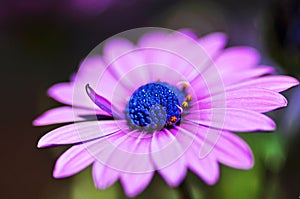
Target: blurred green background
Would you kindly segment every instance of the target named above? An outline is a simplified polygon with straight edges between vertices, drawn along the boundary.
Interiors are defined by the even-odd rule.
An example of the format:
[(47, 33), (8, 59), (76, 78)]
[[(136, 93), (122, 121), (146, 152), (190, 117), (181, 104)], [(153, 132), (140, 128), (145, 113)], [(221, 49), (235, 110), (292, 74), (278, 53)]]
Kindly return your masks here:
[[(46, 132), (57, 126), (33, 128), (31, 123), (34, 118), (46, 110), (61, 105), (46, 96), (47, 89), (56, 82), (68, 81), (70, 74), (75, 72), (80, 62), (94, 47), (107, 38), (124, 30), (147, 26), (163, 27), (172, 29), (189, 28), (193, 30), (199, 35), (217, 31), (225, 32), (229, 38), (229, 45), (248, 45), (257, 48), (262, 56), (262, 63), (275, 66), (278, 73), (288, 74), (299, 78), (300, 70), (300, 0), (294, 0), (174, 0), (108, 0), (104, 1), (90, 0), (45, 0), (41, 1), (27, 0), (5, 0), (0, 2), (0, 25), (1, 87), (1, 148), (0, 153), (1, 161), (0, 198), (64, 199), (126, 198), (119, 183), (104, 191), (99, 191), (94, 188), (90, 168), (72, 177), (60, 180), (52, 178), (52, 170), (56, 159), (65, 147), (38, 150), (36, 146), (38, 139)], [(299, 170), (300, 138), (300, 88), (294, 88), (284, 93), (289, 99), (290, 104), (288, 108), (269, 113), (278, 125), (277, 131), (272, 133), (247, 133), (240, 135), (250, 144), (256, 160), (254, 168), (248, 171), (236, 170), (221, 165), (221, 180), (214, 186), (208, 186), (191, 172), (186, 178), (194, 198), (225, 199), (287, 199), (298, 198), (300, 193), (300, 174)], [(146, 190), (136, 198), (159, 198), (174, 199), (179, 198), (178, 190), (169, 188), (160, 176), (156, 175)]]

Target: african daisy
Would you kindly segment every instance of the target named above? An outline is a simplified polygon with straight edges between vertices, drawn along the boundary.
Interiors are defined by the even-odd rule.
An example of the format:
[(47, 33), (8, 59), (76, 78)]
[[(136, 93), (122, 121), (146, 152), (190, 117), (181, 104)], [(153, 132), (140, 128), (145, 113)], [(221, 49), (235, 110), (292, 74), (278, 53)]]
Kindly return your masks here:
[(41, 138), (38, 144), (39, 148), (51, 146), (73, 144), (70, 148), (60, 156), (56, 163), (53, 175), (57, 178), (67, 177), (77, 173), (92, 164), (93, 179), (97, 188), (105, 189), (120, 179), (125, 192), (129, 197), (133, 197), (145, 189), (151, 180), (156, 170), (172, 188), (182, 183), (188, 168), (210, 185), (215, 184), (219, 177), (219, 163), (238, 169), (249, 169), (254, 165), (251, 151), (247, 144), (232, 132), (271, 131), (275, 129), (275, 122), (263, 113), (288, 105), (286, 99), (278, 93), (298, 84), (297, 80), (289, 76), (269, 75), (274, 72), (272, 67), (259, 64), (259, 54), (255, 49), (244, 46), (225, 48), (226, 38), (223, 33), (215, 33), (199, 38), (190, 31), (175, 32), (156, 29), (144, 34), (134, 43), (125, 38), (128, 34), (132, 35), (141, 30), (137, 29), (122, 34), (107, 41), (103, 46), (102, 55), (97, 54), (101, 51), (96, 50), (82, 62), (76, 75), (72, 77), (70, 82), (57, 84), (51, 87), (48, 92), (51, 97), (67, 105), (49, 110), (35, 120), (34, 125), (40, 126), (61, 123), (71, 123), (53, 130)]

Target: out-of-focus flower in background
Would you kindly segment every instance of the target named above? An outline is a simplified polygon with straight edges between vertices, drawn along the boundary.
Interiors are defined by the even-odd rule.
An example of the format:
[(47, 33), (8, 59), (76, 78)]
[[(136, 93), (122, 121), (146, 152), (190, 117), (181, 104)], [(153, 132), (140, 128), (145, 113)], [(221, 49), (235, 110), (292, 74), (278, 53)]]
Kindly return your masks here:
[[(105, 43), (102, 57), (94, 55), (83, 61), (77, 74), (73, 76), (70, 83), (60, 83), (50, 88), (49, 95), (56, 100), (68, 105), (49, 110), (34, 121), (34, 125), (45, 125), (70, 122), (74, 123), (53, 130), (40, 139), (38, 147), (46, 147), (56, 145), (75, 144), (59, 157), (56, 163), (53, 175), (58, 178), (74, 175), (93, 163), (93, 176), (95, 184), (99, 189), (106, 189), (119, 179), (127, 195), (131, 197), (135, 196), (147, 188), (156, 170), (172, 188), (181, 184), (189, 168), (208, 184), (215, 184), (219, 178), (219, 163), (238, 169), (250, 169), (253, 165), (252, 153), (246, 142), (231, 132), (266, 131), (275, 130), (275, 123), (263, 113), (286, 106), (287, 102), (280, 92), (298, 84), (297, 80), (288, 76), (269, 75), (275, 72), (271, 66), (259, 65), (260, 56), (254, 48), (241, 46), (223, 49), (227, 42), (224, 34), (216, 33), (199, 38), (190, 31), (185, 31), (168, 33), (161, 31), (150, 32), (142, 36), (136, 45), (124, 38), (112, 38)], [(135, 33), (138, 29), (130, 32)]]
[(99, 14), (104, 11), (108, 8), (116, 3), (119, 3), (123, 1), (117, 0), (100, 0), (102, 1), (96, 0), (71, 0), (70, 3), (71, 6), (80, 11), (89, 15), (94, 15)]

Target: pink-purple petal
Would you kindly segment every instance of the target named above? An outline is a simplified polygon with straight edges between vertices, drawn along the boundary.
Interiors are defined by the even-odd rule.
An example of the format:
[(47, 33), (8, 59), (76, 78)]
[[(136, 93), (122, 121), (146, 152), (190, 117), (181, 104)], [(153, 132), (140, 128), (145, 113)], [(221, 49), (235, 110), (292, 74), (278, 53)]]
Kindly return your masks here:
[(184, 157), (180, 157), (179, 159), (167, 166), (158, 170), (158, 172), (168, 184), (169, 186), (173, 187), (177, 187), (182, 181), (185, 177), (187, 172), (186, 166), (185, 159)]
[(155, 168), (159, 169), (165, 167), (170, 164), (174, 162), (175, 160), (179, 158), (183, 151), (175, 136), (168, 131), (158, 131), (153, 133), (151, 144), (151, 157), (153, 161)]
[[(86, 108), (95, 110), (99, 109), (93, 102), (89, 97), (86, 92), (86, 85), (88, 84), (95, 89), (95, 90), (99, 95), (108, 100), (111, 101), (114, 93), (114, 87), (118, 84), (117, 80), (112, 77), (110, 73), (107, 73), (104, 62), (98, 56), (94, 56), (86, 59), (81, 63), (80, 69), (76, 75), (74, 81), (67, 83), (60, 83), (53, 86), (48, 90), (48, 95), (58, 101), (62, 103), (78, 107)], [(122, 87), (123, 94), (126, 96), (130, 96), (129, 91)], [(116, 102), (115, 106), (118, 107), (125, 105), (123, 104), (117, 104)], [(123, 111), (118, 110), (119, 113)]]
[(217, 161), (213, 155), (214, 154), (210, 154), (204, 158), (200, 158), (199, 155), (199, 149), (197, 148), (197, 144), (195, 143), (196, 146), (192, 146), (190, 150), (188, 151), (187, 152), (186, 156), (188, 160), (187, 165), (190, 169), (208, 184), (211, 185), (215, 184), (219, 178), (220, 173), (219, 168)]
[[(85, 92), (85, 87), (82, 87), (82, 89), (76, 88), (76, 91), (75, 88), (75, 84), (73, 83), (58, 83), (60, 84), (56, 84), (49, 89), (48, 91), (48, 95), (59, 102), (69, 105), (77, 107), (92, 109), (92, 111), (96, 107)], [(81, 90), (80, 91), (80, 92), (77, 91)]]
[[(124, 107), (128, 99), (134, 90), (136, 90), (139, 86), (147, 83), (164, 79), (165, 75), (168, 75), (169, 77), (166, 81), (175, 84), (179, 81), (181, 81), (184, 75), (179, 75), (179, 74), (190, 71), (193, 70), (193, 66), (189, 65), (186, 61), (179, 56), (174, 54), (173, 52), (168, 52), (164, 49), (142, 48), (140, 49), (132, 49), (131, 51), (127, 52), (114, 61), (107, 69), (103, 75), (103, 79), (110, 75), (117, 79), (118, 77), (118, 83), (116, 87), (112, 86), (114, 91), (113, 95), (112, 104), (116, 104)], [(128, 92), (124, 93), (123, 90), (125, 89), (120, 86), (126, 87), (131, 93)], [(100, 83), (105, 84), (105, 81), (100, 78)], [(182, 67), (176, 67), (179, 63)], [(99, 88), (100, 92), (103, 89)]]
[[(84, 96), (87, 100), (94, 105), (87, 95), (86, 91), (86, 85), (89, 84), (101, 97), (105, 98), (112, 103), (112, 99), (115, 93), (115, 88), (118, 84), (119, 80), (114, 77), (108, 70), (108, 66), (103, 60), (96, 57), (91, 57), (86, 59), (81, 65), (75, 84), (76, 88), (73, 95), (75, 101), (79, 103), (83, 103), (81, 97)], [(131, 93), (124, 86), (119, 89), (122, 89), (122, 93), (125, 96), (130, 96)], [(121, 108), (123, 104), (114, 103), (114, 106)], [(77, 93), (79, 95), (74, 95)]]
[(125, 172), (136, 173), (141, 173), (155, 170), (154, 169), (154, 164), (153, 166), (151, 158), (149, 155), (150, 146), (151, 142), (151, 137), (146, 134), (141, 132), (136, 131), (128, 132), (122, 132), (115, 136), (110, 136), (107, 140), (113, 147), (108, 150), (105, 154), (101, 155), (100, 159), (107, 164), (112, 166), (117, 169)]
[[(186, 125), (184, 133), (192, 135), (192, 130), (198, 127), (200, 131), (195, 138), (193, 144), (189, 149), (186, 154), (189, 168), (201, 177), (205, 181), (209, 184), (214, 184), (218, 178), (219, 174), (219, 168), (218, 170), (217, 160), (222, 163), (228, 166), (240, 169), (248, 169), (253, 166), (254, 162), (251, 150), (245, 141), (244, 141), (236, 135), (230, 132), (213, 129), (206, 127), (202, 126), (198, 126), (195, 124), (189, 124), (189, 126)], [(207, 151), (204, 153), (202, 152)]]
[(299, 81), (293, 77), (280, 75), (278, 76), (267, 76), (249, 80), (236, 84), (229, 86), (226, 87), (226, 90), (229, 90), (241, 88), (262, 88), (272, 90), (277, 92), (281, 92), (290, 88), (294, 86), (299, 85)]
[(107, 165), (103, 165), (102, 163), (95, 161), (92, 168), (92, 173), (95, 185), (98, 189), (103, 190), (109, 187), (117, 181), (120, 175), (119, 176), (119, 171), (113, 169), (108, 167)]
[(56, 162), (55, 167), (53, 172), (53, 176), (56, 178), (61, 178), (70, 176), (75, 174), (79, 172), (87, 167), (94, 162), (94, 158), (93, 157), (86, 148), (85, 145), (77, 145), (73, 146), (61, 155)]
[[(136, 72), (134, 75), (142, 74), (146, 72), (149, 76), (141, 76), (140, 85), (161, 79), (165, 79), (167, 74), (169, 79), (163, 80), (175, 85), (185, 77), (187, 77), (195, 68), (183, 57), (171, 51), (165, 49), (145, 48), (135, 52), (135, 56), (139, 57), (143, 57), (143, 63), (140, 64), (140, 67), (142, 70)], [(182, 67), (175, 67), (179, 65)], [(130, 78), (132, 82), (132, 77)]]
[(133, 84), (136, 83), (140, 83), (135, 81), (139, 81), (141, 78), (130, 79), (134, 81), (130, 81), (126, 80), (128, 79), (126, 75), (129, 71), (133, 70), (145, 64), (142, 56), (136, 56), (136, 49), (130, 41), (123, 39), (114, 39), (116, 40), (108, 41), (104, 48), (104, 56), (105, 60), (108, 65), (107, 72), (111, 73), (114, 78), (118, 81), (122, 81), (122, 82), (126, 81), (127, 84), (123, 83), (123, 85), (127, 88), (131, 88), (136, 85)]
[[(37, 126), (41, 126), (55, 124), (71, 122), (83, 121), (87, 119), (86, 118), (81, 116), (88, 116), (86, 115), (93, 116), (93, 114), (96, 118), (95, 113), (95, 111), (88, 109), (84, 109), (67, 106), (62, 106), (64, 107), (59, 107), (51, 109), (45, 112), (40, 116), (33, 121), (33, 125)], [(107, 113), (101, 110), (97, 110), (96, 114), (102, 115), (109, 116)]]
[[(195, 164), (197, 166), (199, 165), (194, 161), (202, 162), (203, 166), (206, 164), (212, 165), (216, 164), (216, 160), (228, 166), (240, 169), (248, 169), (253, 166), (254, 162), (251, 150), (247, 143), (240, 138), (236, 135), (230, 132), (211, 128), (210, 127), (198, 126), (195, 124), (191, 123), (186, 125), (182, 133), (193, 135), (193, 130), (197, 128), (199, 129), (199, 132), (195, 138), (193, 144), (186, 153), (189, 166), (193, 170), (201, 175), (206, 175), (202, 172), (208, 172), (210, 169), (195, 168)], [(216, 176), (217, 170), (212, 170), (215, 175), (211, 174), (212, 176)], [(204, 161), (210, 162), (208, 163)]]
[(258, 112), (267, 112), (279, 108), (283, 107), (287, 105), (287, 101), (284, 96), (274, 91), (269, 90), (265, 89), (255, 88), (246, 88), (248, 89), (242, 88), (244, 89), (232, 90), (226, 92), (226, 99), (224, 94), (220, 94), (205, 98), (195, 103), (196, 107), (198, 104), (202, 109), (217, 108), (225, 108), (223, 107), (232, 108), (237, 108), (250, 110)]
[(215, 63), (218, 68), (221, 68), (233, 71), (236, 70), (240, 70), (241, 68), (245, 69), (250, 68), (258, 64), (260, 57), (259, 53), (253, 48), (249, 47), (241, 46), (237, 46), (239, 47), (231, 47), (226, 49), (215, 59)]
[[(105, 45), (103, 51), (104, 56), (103, 56), (106, 63), (106, 64), (110, 64), (125, 54), (126, 54), (131, 51), (135, 48), (133, 44), (128, 40), (120, 38), (116, 38), (112, 40), (108, 40)], [(123, 66), (120, 66), (120, 70), (121, 70)]]
[(78, 116), (75, 116), (73, 111), (72, 108), (73, 107), (65, 106), (64, 107), (60, 107), (52, 109), (49, 110), (45, 112), (40, 116), (33, 121), (33, 125), (38, 126), (49, 125), (53, 124), (70, 122), (77, 121), (81, 121), (86, 119)]
[(247, 131), (255, 131), (259, 130), (266, 131), (270, 131), (274, 130), (276, 125), (273, 120), (263, 114), (248, 110), (235, 108), (215, 108), (211, 109), (207, 109), (191, 111), (191, 114), (186, 117), (185, 119), (192, 122), (209, 127), (209, 126), (220, 129), (242, 132)]
[[(83, 60), (80, 64), (80, 68), (72, 82), (76, 82), (76, 86), (77, 85), (84, 88), (84, 87), (86, 84), (90, 84), (93, 86), (95, 86), (96, 85), (99, 78), (103, 72), (106, 68), (106, 64), (101, 56), (95, 55), (93, 55)], [(105, 94), (107, 93), (102, 93)]]
[(144, 190), (147, 187), (151, 180), (153, 176), (154, 172), (152, 171), (150, 172), (146, 172), (141, 174), (135, 173), (121, 173), (120, 176), (120, 180), (123, 186), (125, 192), (127, 196), (132, 197), (134, 197)]
[[(219, 167), (217, 163), (217, 160), (213, 152), (216, 148), (216, 145), (221, 132), (220, 130), (212, 129), (183, 121), (180, 127), (181, 133), (193, 138), (193, 142), (185, 153), (186, 165), (201, 178), (208, 184), (212, 185), (216, 183), (219, 177)], [(222, 148), (222, 145), (220, 145), (219, 148)], [(197, 131), (195, 134), (195, 129)]]
[(258, 66), (260, 67), (249, 69), (230, 71), (225, 70), (227, 69), (218, 69), (214, 67), (210, 67), (201, 74), (191, 81), (191, 85), (194, 90), (197, 91), (197, 99), (201, 99), (206, 98), (217, 93), (224, 93), (225, 89), (230, 88), (230, 85), (235, 85), (248, 80), (254, 79), (263, 75), (269, 74), (274, 72), (274, 69), (268, 66)]
[(48, 95), (59, 102), (70, 105), (72, 105), (72, 99), (74, 84), (72, 83), (59, 83), (54, 85), (48, 89)]
[(51, 131), (45, 135), (39, 140), (38, 145), (39, 148), (47, 147), (53, 145), (71, 144), (76, 143), (87, 141), (109, 135), (114, 133), (120, 131), (121, 128), (126, 128), (126, 121), (116, 121), (112, 120), (110, 121), (89, 121), (77, 123), (72, 124), (63, 126), (55, 129)]
[(249, 79), (250, 79), (258, 77), (269, 74), (274, 73), (274, 68), (269, 66), (257, 66), (259, 67), (248, 69), (247, 69), (240, 71), (237, 70), (233, 71), (228, 70), (224, 71), (220, 70), (223, 81), (223, 82), (225, 86), (234, 84), (245, 81)]
[[(178, 71), (182, 71), (182, 74), (187, 73), (186, 79), (192, 79), (207, 67), (207, 63), (210, 61), (207, 53), (203, 47), (200, 44), (196, 43), (194, 39), (186, 35), (179, 32), (174, 32), (171, 34), (160, 33), (150, 34), (146, 34), (139, 42), (139, 46), (156, 49), (162, 50), (170, 52), (179, 57), (188, 61), (193, 70), (181, 65), (176, 63), (170, 66), (170, 69), (174, 68)], [(176, 40), (178, 42), (172, 42)]]
[(154, 32), (147, 33), (142, 36), (139, 40), (138, 42), (138, 46), (144, 48), (158, 48), (160, 49), (166, 46), (167, 44), (168, 39), (169, 35), (165, 32), (153, 31)]
[(220, 136), (217, 143), (218, 148), (217, 146), (213, 151), (213, 152), (218, 161), (228, 166), (239, 169), (249, 169), (253, 167), (254, 161), (252, 153), (250, 148), (247, 143), (236, 135), (232, 133), (224, 131), (223, 131)]
[(227, 38), (225, 34), (221, 33), (211, 33), (199, 39), (199, 43), (205, 50), (209, 55), (212, 58), (214, 58), (221, 50), (226, 44), (227, 42)]
[(178, 186), (186, 174), (186, 168), (184, 154), (184, 147), (181, 145), (185, 143), (180, 143), (173, 133), (167, 130), (163, 130), (165, 131), (155, 132), (153, 135), (151, 145), (151, 157), (156, 168), (160, 174), (166, 181), (169, 185), (173, 187)]

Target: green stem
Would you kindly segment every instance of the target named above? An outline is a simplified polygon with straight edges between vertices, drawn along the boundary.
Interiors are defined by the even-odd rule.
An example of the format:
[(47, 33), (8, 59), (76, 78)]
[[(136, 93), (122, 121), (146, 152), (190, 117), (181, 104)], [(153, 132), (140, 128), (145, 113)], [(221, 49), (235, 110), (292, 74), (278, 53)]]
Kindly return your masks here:
[(182, 183), (179, 185), (177, 189), (180, 197), (182, 199), (191, 199), (193, 198), (191, 192), (191, 190), (188, 184), (186, 179), (184, 179)]

